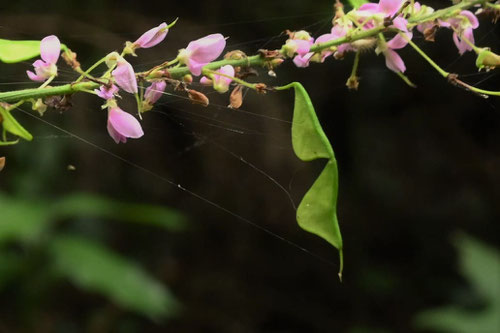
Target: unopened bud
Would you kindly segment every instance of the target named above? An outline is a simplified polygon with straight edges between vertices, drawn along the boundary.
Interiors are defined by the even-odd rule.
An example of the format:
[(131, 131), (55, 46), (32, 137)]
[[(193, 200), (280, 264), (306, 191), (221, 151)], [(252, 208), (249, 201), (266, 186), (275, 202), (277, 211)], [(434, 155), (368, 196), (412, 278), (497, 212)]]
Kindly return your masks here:
[(280, 58), (275, 58), (277, 59), (273, 59), (271, 62), (271, 66), (272, 64), (273, 68), (278, 66), (282, 64), (284, 61), (284, 59)]
[(193, 82), (193, 78), (191, 74), (187, 74), (183, 76), (182, 80), (184, 83), (191, 84)]
[(304, 30), (300, 30), (292, 33), (292, 37), (290, 37), (294, 39), (307, 40), (311, 40), (312, 38), (308, 32)]
[(490, 51), (489, 49), (485, 48), (479, 54), (476, 60), (476, 66), (480, 69), (486, 68), (487, 69), (493, 69), (498, 66), (500, 66), (500, 56)]
[(0, 157), (0, 170), (1, 172), (4, 168), (6, 163), (6, 158), (4, 157)]
[(239, 85), (237, 85), (233, 90), (230, 95), (230, 103), (228, 107), (233, 109), (237, 109), (241, 107), (242, 103), (243, 96), (242, 93), (243, 86)]
[(202, 93), (195, 90), (189, 89), (187, 90), (189, 99), (195, 104), (199, 104), (205, 107), (207, 107), (209, 104), (209, 100), (206, 95), (202, 94)]
[(105, 62), (108, 68), (111, 68), (115, 66), (117, 62), (121, 57), (117, 52), (112, 52), (108, 54), (105, 59)]
[(36, 111), (41, 115), (39, 116), (43, 116), (43, 115), (47, 109), (47, 105), (44, 104), (41, 98), (40, 98), (33, 102), (32, 103), (32, 110)]
[(229, 60), (239, 60), (247, 58), (247, 55), (242, 51), (238, 50), (234, 50), (229, 52), (224, 55), (224, 59)]

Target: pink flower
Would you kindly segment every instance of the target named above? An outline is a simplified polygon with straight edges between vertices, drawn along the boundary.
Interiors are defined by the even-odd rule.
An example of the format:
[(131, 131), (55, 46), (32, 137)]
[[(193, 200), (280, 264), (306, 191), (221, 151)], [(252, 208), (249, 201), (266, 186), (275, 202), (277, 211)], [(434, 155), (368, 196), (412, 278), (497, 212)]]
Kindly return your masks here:
[(146, 90), (144, 96), (144, 101), (149, 104), (151, 105), (155, 103), (163, 94), (164, 91), (166, 87), (166, 82), (164, 81), (156, 81), (151, 84)]
[(121, 88), (127, 92), (134, 94), (138, 92), (137, 82), (135, 74), (132, 66), (124, 59), (121, 56), (117, 61), (117, 66), (115, 70), (113, 70), (112, 74), (114, 78), (117, 85)]
[(302, 30), (295, 32), (289, 32), (290, 37), (282, 48), (281, 52), (288, 57), (292, 57), (296, 54), (301, 56), (305, 56), (309, 52), (310, 48), (313, 44), (314, 40), (307, 31)]
[(155, 46), (164, 40), (168, 32), (168, 25), (164, 22), (158, 26), (149, 30), (139, 37), (133, 44), (135, 48), (149, 48)]
[[(207, 79), (209, 78), (203, 77), (199, 82), (203, 84), (208, 84), (212, 83), (215, 90), (221, 93), (225, 93), (229, 90), (229, 86), (232, 81), (232, 79), (224, 76), (213, 74), (213, 80)], [(229, 76), (234, 77), (235, 73), (234, 67), (230, 65), (225, 65), (214, 73), (220, 73)]]
[(117, 144), (121, 142), (124, 143), (126, 142), (127, 138), (138, 138), (143, 137), (144, 133), (138, 120), (130, 114), (120, 109), (118, 106), (108, 108), (108, 114), (107, 129), (109, 134)]
[(378, 14), (376, 13), (382, 14), (386, 17), (391, 17), (395, 15), (399, 11), (405, 0), (380, 0), (378, 4), (374, 3), (368, 3), (363, 5), (359, 7), (358, 11), (365, 11), (371, 14)]
[(59, 40), (56, 36), (52, 35), (46, 37), (41, 41), (40, 46), (40, 53), (42, 60), (36, 60), (33, 64), (35, 70), (35, 74), (31, 71), (27, 71), (27, 74), (31, 80), (40, 82), (44, 81), (53, 76), (57, 76), (57, 68), (56, 64), (59, 58), (61, 45)]
[(468, 40), (470, 43), (474, 44), (475, 42), (473, 33), (473, 29), (476, 29), (479, 25), (477, 17), (471, 12), (467, 10), (464, 10), (456, 17), (451, 18), (446, 21), (441, 21), (440, 25), (444, 27), (449, 27), (454, 30), (453, 37), (454, 42), (458, 50), (461, 55), (467, 51), (473, 50), (472, 46), (467, 43), (464, 38)]
[(109, 86), (111, 87), (104, 86), (106, 85), (101, 85), (99, 89), (96, 89), (94, 90), (97, 94), (100, 97), (107, 100), (114, 98), (114, 96), (118, 93), (119, 89), (114, 85)]
[(212, 34), (191, 42), (188, 45), (186, 49), (180, 49), (178, 57), (180, 63), (187, 65), (191, 73), (196, 76), (201, 75), (202, 67), (213, 61), (220, 56), (224, 49), (226, 44), (224, 36), (220, 34)]
[[(405, 65), (402, 59), (397, 52), (393, 50), (398, 49), (404, 48), (408, 44), (407, 40), (398, 34), (388, 42), (386, 43), (385, 50), (381, 50), (384, 54), (386, 62), (386, 66), (390, 69), (395, 72), (404, 72), (406, 69)], [(412, 36), (413, 38), (412, 32), (408, 31), (407, 27), (408, 21), (402, 17), (398, 17), (393, 20), (393, 26), (402, 31), (407, 38), (411, 40)]]

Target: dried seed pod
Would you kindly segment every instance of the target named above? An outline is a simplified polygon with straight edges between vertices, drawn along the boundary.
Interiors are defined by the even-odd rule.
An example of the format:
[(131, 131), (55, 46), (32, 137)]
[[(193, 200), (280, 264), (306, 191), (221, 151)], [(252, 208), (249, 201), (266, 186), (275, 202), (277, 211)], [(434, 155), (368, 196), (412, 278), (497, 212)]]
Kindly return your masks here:
[(202, 93), (195, 90), (189, 89), (187, 90), (189, 99), (195, 104), (199, 104), (205, 107), (207, 107), (209, 104), (209, 99)]
[(242, 92), (243, 86), (239, 85), (237, 85), (233, 90), (230, 95), (230, 103), (228, 106), (228, 107), (233, 109), (237, 109), (241, 107), (243, 101), (243, 97)]
[(6, 163), (6, 158), (4, 157), (0, 157), (0, 170), (1, 172), (4, 168)]
[(77, 54), (69, 49), (67, 51), (62, 53), (62, 57), (63, 59), (68, 65), (69, 66), (74, 69), (80, 69), (80, 64), (77, 60)]
[(263, 83), (259, 83), (255, 85), (255, 88), (258, 93), (260, 93), (265, 94), (267, 91), (267, 86)]
[(358, 90), (359, 84), (359, 77), (355, 76), (350, 76), (347, 81), (346, 84), (347, 88), (351, 90)]

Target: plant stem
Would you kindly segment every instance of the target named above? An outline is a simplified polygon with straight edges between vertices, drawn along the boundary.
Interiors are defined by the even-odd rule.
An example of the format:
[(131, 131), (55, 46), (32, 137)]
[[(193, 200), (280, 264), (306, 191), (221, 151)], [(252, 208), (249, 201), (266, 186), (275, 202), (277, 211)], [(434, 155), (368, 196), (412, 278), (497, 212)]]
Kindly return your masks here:
[[(0, 93), (0, 102), (16, 102), (25, 99), (36, 98), (58, 95), (66, 95), (85, 90), (92, 90), (98, 88), (100, 84), (96, 82), (81, 82), (82, 79), (74, 83), (53, 87), (45, 87), (42, 89), (27, 89)], [(391, 30), (383, 26), (354, 33), (349, 34), (343, 37), (323, 43), (311, 46), (310, 52), (320, 52), (331, 47), (375, 36), (380, 33)], [(440, 18), (445, 18), (459, 10), (463, 10), (471, 7), (477, 4), (487, 4), (491, 0), (475, 0), (473, 1), (463, 1), (458, 4), (437, 11), (424, 17), (409, 19), (409, 23), (414, 24), (418, 24)], [(203, 69), (215, 70), (225, 65), (240, 66), (261, 66), (273, 59), (267, 59), (260, 54), (236, 60), (226, 59), (207, 64)], [(448, 73), (443, 70), (422, 51), (413, 42), (409, 41), (410, 45), (436, 69), (443, 77), (447, 77)], [(180, 79), (185, 75), (190, 73), (189, 69), (185, 66), (168, 69), (171, 79)], [(143, 77), (147, 80), (155, 78), (149, 77), (150, 71), (139, 73), (136, 75)], [(88, 74), (93, 68), (98, 62), (85, 72)], [(110, 68), (103, 77), (109, 74), (113, 68)]]
[(102, 58), (93, 65), (83, 73), (82, 74), (75, 82), (76, 83), (80, 82), (80, 81), (86, 77), (89, 77), (94, 78), (88, 74), (92, 73), (90, 72), (99, 66), (101, 64), (106, 61), (106, 58)]

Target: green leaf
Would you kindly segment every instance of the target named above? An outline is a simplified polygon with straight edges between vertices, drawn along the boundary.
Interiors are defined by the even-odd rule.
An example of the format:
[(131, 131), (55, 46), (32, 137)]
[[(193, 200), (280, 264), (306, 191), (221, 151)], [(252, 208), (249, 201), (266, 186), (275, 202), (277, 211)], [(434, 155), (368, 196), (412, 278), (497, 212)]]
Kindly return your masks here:
[(295, 154), (303, 161), (310, 161), (321, 158), (328, 159), (326, 166), (302, 200), (297, 210), (297, 221), (300, 227), (323, 238), (339, 250), (340, 262), (340, 269), (339, 276), (341, 277), (343, 265), (342, 239), (338, 223), (336, 209), (338, 189), (338, 173), (336, 159), (331, 145), (320, 124), (311, 101), (304, 87), (299, 82), (294, 82), (279, 89), (295, 88), (295, 101), (292, 128), (292, 143)]
[(4, 129), (12, 134), (24, 139), (28, 141), (32, 141), (33, 137), (27, 130), (23, 128), (11, 114), (10, 112), (1, 106), (0, 107), (0, 116), (2, 119), (1, 123)]
[(15, 63), (25, 61), (36, 57), (40, 55), (40, 41), (28, 40), (10, 40), (0, 39), (0, 61), (7, 63)]
[(152, 225), (172, 231), (180, 231), (185, 230), (187, 226), (187, 222), (184, 216), (173, 209), (155, 205), (141, 204), (136, 204), (119, 202), (92, 194), (85, 194), (81, 193), (68, 195), (56, 203), (52, 208), (53, 213), (60, 218), (80, 216), (90, 216), (114, 219), (127, 222)]
[(18, 200), (9, 198), (0, 193), (0, 244), (10, 241), (33, 241), (39, 239), (44, 232), (46, 232), (50, 224), (50, 213), (46, 205)]
[(364, 0), (349, 0), (350, 5), (355, 9), (359, 8), (362, 5), (369, 2), (370, 1)]
[(57, 272), (70, 280), (76, 285), (87, 291), (100, 293), (124, 308), (150, 317), (154, 319), (162, 318), (174, 314), (178, 307), (178, 303), (164, 285), (159, 282), (134, 263), (112, 252), (99, 244), (74, 236), (58, 236), (52, 243), (51, 252), (55, 259)]
[(429, 329), (442, 331), (463, 333), (474, 332), (496, 332), (500, 324), (500, 320), (498, 315), (500, 312), (500, 290), (499, 286), (500, 276), (500, 254), (497, 250), (493, 249), (470, 237), (465, 235), (461, 235), (456, 238), (456, 246), (459, 252), (460, 266), (462, 273), (468, 280), (471, 284), (473, 288), (482, 298), (486, 302), (485, 307), (481, 309), (471, 310), (455, 305), (434, 309), (428, 310), (418, 314), (415, 321), (416, 326), (423, 329)]

